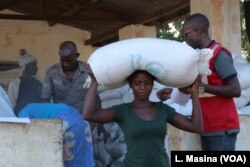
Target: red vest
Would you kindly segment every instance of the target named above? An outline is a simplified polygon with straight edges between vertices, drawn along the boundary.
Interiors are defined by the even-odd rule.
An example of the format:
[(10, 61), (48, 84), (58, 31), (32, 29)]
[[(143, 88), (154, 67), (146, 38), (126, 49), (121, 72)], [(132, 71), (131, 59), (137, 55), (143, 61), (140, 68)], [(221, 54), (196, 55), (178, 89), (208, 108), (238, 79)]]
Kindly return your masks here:
[[(231, 129), (239, 129), (239, 118), (237, 112), (237, 111), (233, 98), (224, 97), (220, 96), (211, 96), (213, 97), (208, 97), (200, 98), (200, 102), (203, 115), (203, 127), (204, 132), (208, 132), (223, 131)], [(209, 86), (210, 85), (216, 85), (220, 86), (225, 85), (224, 81), (221, 79), (215, 70), (214, 65), (215, 58), (216, 58), (218, 54), (221, 50), (221, 49), (225, 50), (231, 57), (231, 55), (230, 51), (229, 51), (218, 43), (214, 42), (210, 47), (210, 49), (214, 50), (214, 52), (212, 58), (211, 58), (209, 63), (209, 67), (211, 71), (211, 75), (207, 76)]]

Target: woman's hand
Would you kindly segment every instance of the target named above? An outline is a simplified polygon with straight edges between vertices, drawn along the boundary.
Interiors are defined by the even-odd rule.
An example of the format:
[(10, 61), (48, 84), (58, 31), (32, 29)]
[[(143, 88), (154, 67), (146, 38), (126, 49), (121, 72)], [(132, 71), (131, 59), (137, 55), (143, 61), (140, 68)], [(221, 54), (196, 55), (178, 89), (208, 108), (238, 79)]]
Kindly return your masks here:
[(185, 94), (191, 94), (192, 104), (192, 113), (191, 118), (188, 118), (182, 115), (177, 113), (174, 117), (172, 121), (170, 123), (176, 127), (189, 132), (197, 133), (201, 133), (203, 129), (202, 116), (199, 99), (198, 95), (198, 91), (199, 77), (197, 77), (197, 78), (194, 82), (194, 83), (189, 86), (183, 88), (179, 88), (179, 91)]
[(189, 86), (182, 88), (177, 89), (182, 93), (187, 94), (191, 94), (199, 92), (198, 91), (198, 87), (200, 78), (198, 76), (195, 81)]
[(171, 94), (173, 90), (172, 88), (163, 88), (165, 89), (161, 89), (161, 90), (157, 92), (157, 97), (162, 101), (164, 101), (171, 98)]

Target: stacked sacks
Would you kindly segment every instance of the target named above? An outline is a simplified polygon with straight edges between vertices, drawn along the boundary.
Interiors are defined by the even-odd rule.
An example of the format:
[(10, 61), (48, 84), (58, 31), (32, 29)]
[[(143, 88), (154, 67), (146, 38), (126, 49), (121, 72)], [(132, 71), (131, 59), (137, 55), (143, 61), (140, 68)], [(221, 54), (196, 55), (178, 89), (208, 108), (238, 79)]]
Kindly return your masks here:
[[(94, 154), (96, 165), (96, 166), (101, 167), (108, 167), (106, 166), (115, 167), (121, 167), (126, 153), (126, 144), (124, 138), (123, 132), (122, 131), (117, 123), (110, 123), (106, 124), (95, 124), (95, 125), (92, 131), (93, 142), (94, 150)], [(129, 88), (127, 84), (125, 86), (115, 89), (102, 91), (99, 95), (101, 102), (102, 108), (107, 108), (123, 103), (123, 97), (126, 92), (129, 92)], [(99, 128), (102, 127), (105, 132), (101, 134), (98, 134), (98, 128)]]
[(250, 115), (250, 78), (249, 74), (250, 68), (250, 63), (242, 56), (237, 54), (233, 54), (234, 64), (235, 68), (236, 68), (240, 84), (241, 88), (241, 96), (237, 98), (234, 98), (234, 100), (238, 110), (238, 113), (241, 115)]
[(236, 98), (234, 98), (234, 102), (235, 102), (237, 108), (239, 109), (245, 106), (247, 106), (250, 101), (250, 86), (249, 88), (245, 88), (241, 90), (241, 96)]
[(113, 43), (100, 48), (92, 53), (88, 61), (97, 80), (98, 84), (103, 86), (108, 89), (118, 87), (126, 83), (126, 78), (136, 70), (145, 70), (154, 75), (159, 83), (172, 87), (181, 87), (190, 86), (196, 78), (198, 74), (206, 75), (210, 73), (208, 66), (208, 62), (212, 54), (212, 50), (208, 49), (204, 49), (197, 51), (183, 43), (164, 39), (148, 38), (136, 38), (132, 39), (129, 39)]
[(15, 117), (12, 107), (11, 103), (10, 102), (7, 94), (3, 88), (2, 87), (1, 85), (0, 87), (0, 117)]

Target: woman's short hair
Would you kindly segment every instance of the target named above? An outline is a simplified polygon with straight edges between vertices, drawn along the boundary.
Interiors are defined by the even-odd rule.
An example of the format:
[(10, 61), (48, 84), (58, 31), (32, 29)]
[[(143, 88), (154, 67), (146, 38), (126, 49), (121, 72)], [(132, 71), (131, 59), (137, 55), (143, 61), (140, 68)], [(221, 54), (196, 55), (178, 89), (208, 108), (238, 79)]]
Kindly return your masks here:
[(143, 73), (149, 75), (150, 77), (151, 75), (153, 82), (156, 78), (148, 72), (144, 70), (137, 70), (135, 71), (131, 74), (131, 75), (126, 78), (128, 79), (126, 79), (128, 83), (131, 83), (135, 76), (136, 76), (140, 73)]

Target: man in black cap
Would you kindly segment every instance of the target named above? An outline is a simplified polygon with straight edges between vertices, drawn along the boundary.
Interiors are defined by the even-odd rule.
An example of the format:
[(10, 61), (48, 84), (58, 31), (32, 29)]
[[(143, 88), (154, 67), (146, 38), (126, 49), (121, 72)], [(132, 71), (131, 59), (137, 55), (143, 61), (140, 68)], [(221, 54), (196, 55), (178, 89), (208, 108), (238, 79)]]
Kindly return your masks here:
[(28, 104), (31, 103), (38, 102), (42, 101), (40, 97), (41, 93), (42, 84), (36, 75), (38, 70), (37, 63), (37, 58), (35, 57), (24, 49), (20, 49), (19, 54), (19, 65), (21, 69), (22, 73), (20, 77), (14, 79), (9, 83), (8, 92), (9, 99), (13, 107), (16, 116), (17, 116), (20, 110)]

